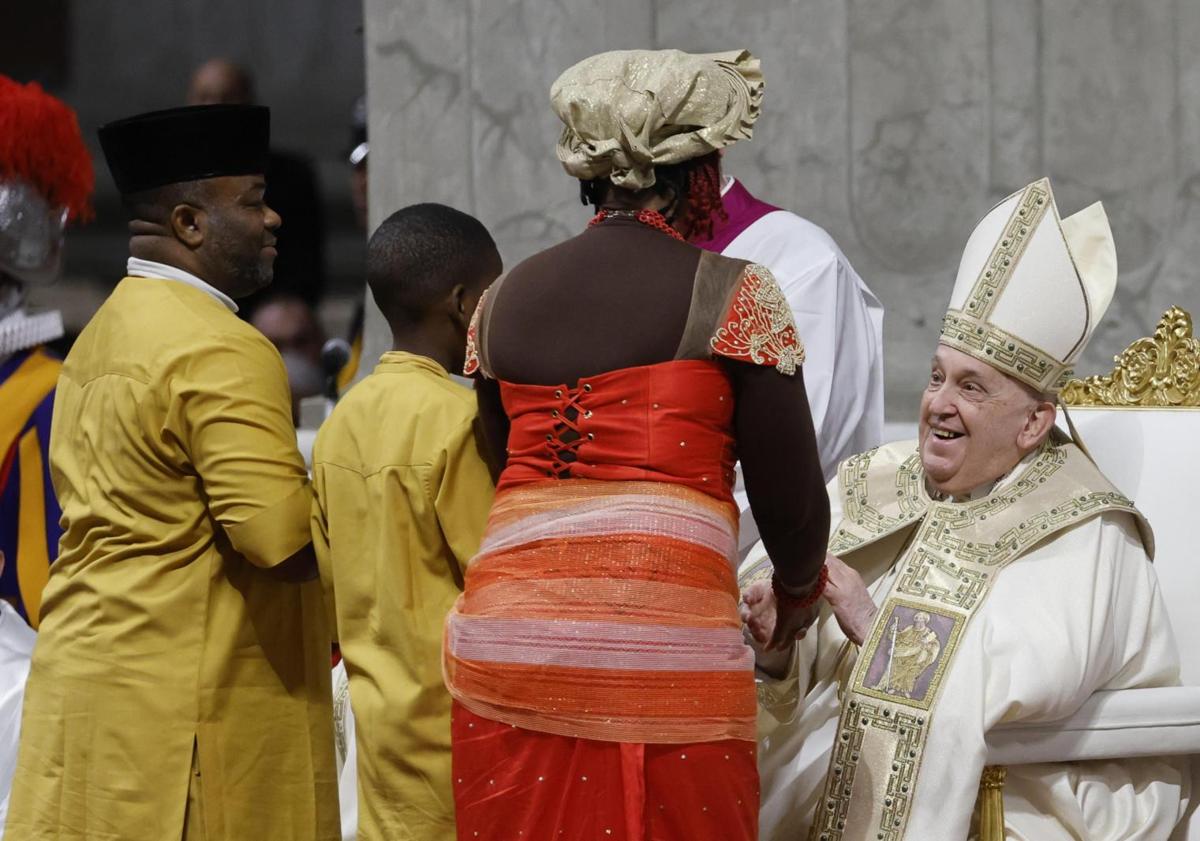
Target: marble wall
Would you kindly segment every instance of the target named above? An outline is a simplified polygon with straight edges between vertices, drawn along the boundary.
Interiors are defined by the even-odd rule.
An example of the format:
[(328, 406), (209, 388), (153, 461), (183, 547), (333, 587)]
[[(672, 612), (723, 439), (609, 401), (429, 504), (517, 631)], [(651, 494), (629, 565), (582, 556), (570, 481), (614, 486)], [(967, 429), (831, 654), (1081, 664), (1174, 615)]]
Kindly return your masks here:
[[(731, 150), (726, 167), (763, 198), (804, 215), (828, 229), (885, 306), (887, 408), (891, 420), (911, 419), (962, 246), (974, 223), (996, 200), (1043, 174), (1051, 176), (1064, 215), (1102, 198), (1113, 222), (1121, 268), (1119, 293), (1078, 370), (1096, 373), (1131, 339), (1151, 332), (1159, 314), (1173, 303), (1200, 314), (1200, 51), (1200, 3), (1179, 0), (669, 0), (441, 0), (365, 0), (365, 40), (371, 136), (371, 209), (374, 223), (405, 203), (439, 200), (473, 212), (494, 232), (509, 265), (581, 229), (589, 217), (552, 154), (559, 127), (548, 106), (548, 86), (563, 68), (594, 52), (615, 48), (750, 49), (762, 58), (768, 91), (754, 139)], [(387, 344), (387, 329), (375, 320), (371, 335), (372, 353)]]

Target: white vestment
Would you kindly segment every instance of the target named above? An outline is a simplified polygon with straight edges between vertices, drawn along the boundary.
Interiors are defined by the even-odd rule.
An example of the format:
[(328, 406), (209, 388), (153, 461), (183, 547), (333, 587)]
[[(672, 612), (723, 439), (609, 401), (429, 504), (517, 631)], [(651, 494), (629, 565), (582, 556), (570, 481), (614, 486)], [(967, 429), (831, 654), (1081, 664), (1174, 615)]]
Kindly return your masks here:
[(0, 600), (0, 837), (7, 817), (10, 792), (16, 765), (24, 691), (37, 632), (28, 626), (17, 611), (7, 602)]
[(339, 661), (332, 671), (333, 708), (335, 735), (335, 754), (337, 769), (342, 841), (354, 841), (357, 837), (358, 815), (357, 755), (355, 721), (350, 700), (349, 683), (344, 661)]
[[(792, 310), (798, 334), (805, 347), (804, 381), (817, 438), (820, 461), (827, 481), (835, 474), (838, 464), (851, 455), (868, 450), (882, 442), (884, 416), (882, 339), (883, 309), (877, 298), (858, 276), (827, 231), (787, 210), (775, 210), (754, 221), (721, 251), (722, 255), (764, 265), (774, 274)], [(739, 465), (734, 495), (742, 515), (740, 546), (746, 548), (758, 540), (758, 530), (752, 519)], [(734, 187), (735, 179), (727, 179), (722, 193)]]
[[(984, 733), (1000, 723), (1050, 721), (1070, 716), (1095, 690), (1178, 685), (1178, 653), (1156, 578), (1130, 515), (1111, 511), (1061, 532), (1006, 566), (962, 637), (932, 721), (905, 838), (948, 839), (966, 838), (986, 754)], [(762, 799), (761, 841), (804, 840), (824, 785), (841, 706), (839, 694), (854, 665), (858, 649), (847, 641), (826, 605), (817, 624), (796, 647), (789, 676), (782, 681), (760, 678), (760, 763)], [(1004, 797), (1008, 838), (1022, 841), (1166, 839), (1182, 814), (1189, 791), (1184, 760), (1141, 760), (1009, 767)], [(858, 551), (855, 564), (879, 604), (891, 588), (907, 535), (901, 532)], [(828, 486), (833, 526), (842, 520), (842, 492), (836, 477)], [(760, 543), (750, 552), (743, 571), (766, 554)]]
[[(741, 232), (721, 253), (726, 256), (764, 265), (771, 270), (790, 304), (798, 333), (806, 349), (803, 376), (817, 436), (820, 459), (827, 480), (833, 476), (840, 461), (880, 444), (884, 422), (882, 340), (883, 308), (876, 297), (856, 273), (831, 237), (820, 227), (788, 211), (777, 210), (764, 215)], [(739, 508), (746, 509), (746, 499), (739, 480)]]

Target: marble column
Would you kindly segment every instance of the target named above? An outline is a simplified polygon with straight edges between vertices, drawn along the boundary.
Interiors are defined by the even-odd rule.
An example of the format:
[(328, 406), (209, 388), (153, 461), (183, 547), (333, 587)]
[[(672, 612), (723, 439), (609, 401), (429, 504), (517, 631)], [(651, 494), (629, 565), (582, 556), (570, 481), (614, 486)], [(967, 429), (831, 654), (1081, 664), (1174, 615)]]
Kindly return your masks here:
[[(1121, 285), (1112, 308), (1080, 365), (1081, 374), (1101, 371), (1128, 341), (1151, 332), (1162, 310), (1174, 303), (1200, 315), (1200, 110), (1191, 106), (1200, 90), (1200, 53), (1187, 47), (1200, 41), (1200, 5), (1177, 0), (783, 0), (626, 0), (597, 4), (574, 0), (451, 0), (433, 6), (411, 0), (366, 0), (367, 91), (370, 101), (372, 221), (411, 201), (439, 200), (474, 213), (494, 232), (508, 265), (579, 230), (588, 217), (552, 154), (558, 128), (547, 102), (548, 85), (570, 63), (605, 48), (676, 47), (694, 52), (747, 47), (763, 59), (768, 93), (754, 139), (733, 149), (726, 166), (763, 197), (826, 227), (888, 309), (885, 324), (887, 409), (890, 420), (911, 420), (963, 244), (970, 229), (996, 200), (1043, 174), (1052, 177), (1063, 214), (1103, 199), (1113, 222), (1121, 268)], [(374, 320), (368, 334), (372, 354), (387, 344), (387, 330)]]

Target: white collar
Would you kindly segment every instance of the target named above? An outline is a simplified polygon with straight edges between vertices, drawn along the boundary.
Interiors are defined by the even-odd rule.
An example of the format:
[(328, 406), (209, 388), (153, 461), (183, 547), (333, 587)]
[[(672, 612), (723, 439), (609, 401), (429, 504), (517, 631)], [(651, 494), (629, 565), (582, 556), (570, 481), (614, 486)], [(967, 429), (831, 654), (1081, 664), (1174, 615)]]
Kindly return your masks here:
[(720, 194), (723, 198), (732, 187), (736, 181), (734, 177), (723, 173), (721, 176)]
[(234, 300), (227, 295), (191, 273), (170, 265), (134, 257), (129, 257), (127, 263), (127, 272), (128, 276), (175, 280), (192, 286), (210, 295), (222, 303), (232, 312), (238, 312), (238, 306)]

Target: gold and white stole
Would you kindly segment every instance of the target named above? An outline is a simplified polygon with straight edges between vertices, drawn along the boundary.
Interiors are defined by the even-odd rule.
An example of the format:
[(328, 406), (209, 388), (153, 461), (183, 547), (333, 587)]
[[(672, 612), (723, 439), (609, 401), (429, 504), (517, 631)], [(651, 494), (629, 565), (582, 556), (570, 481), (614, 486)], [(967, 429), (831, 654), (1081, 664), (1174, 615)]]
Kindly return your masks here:
[(983, 603), (999, 571), (1049, 536), (1109, 510), (1128, 511), (1136, 517), (1148, 552), (1153, 552), (1149, 530), (1130, 500), (1119, 494), (1075, 444), (1048, 441), (1017, 475), (983, 498), (960, 503), (931, 500), (913, 441), (889, 445), (846, 460), (838, 471), (845, 512), (828, 549), (852, 564), (854, 551), (914, 524), (917, 531), (899, 560), (900, 570), (877, 615), (845, 691), (824, 791), (813, 819), (810, 841), (902, 841), (918, 784), (925, 743), (937, 711), (941, 689), (967, 625)]

